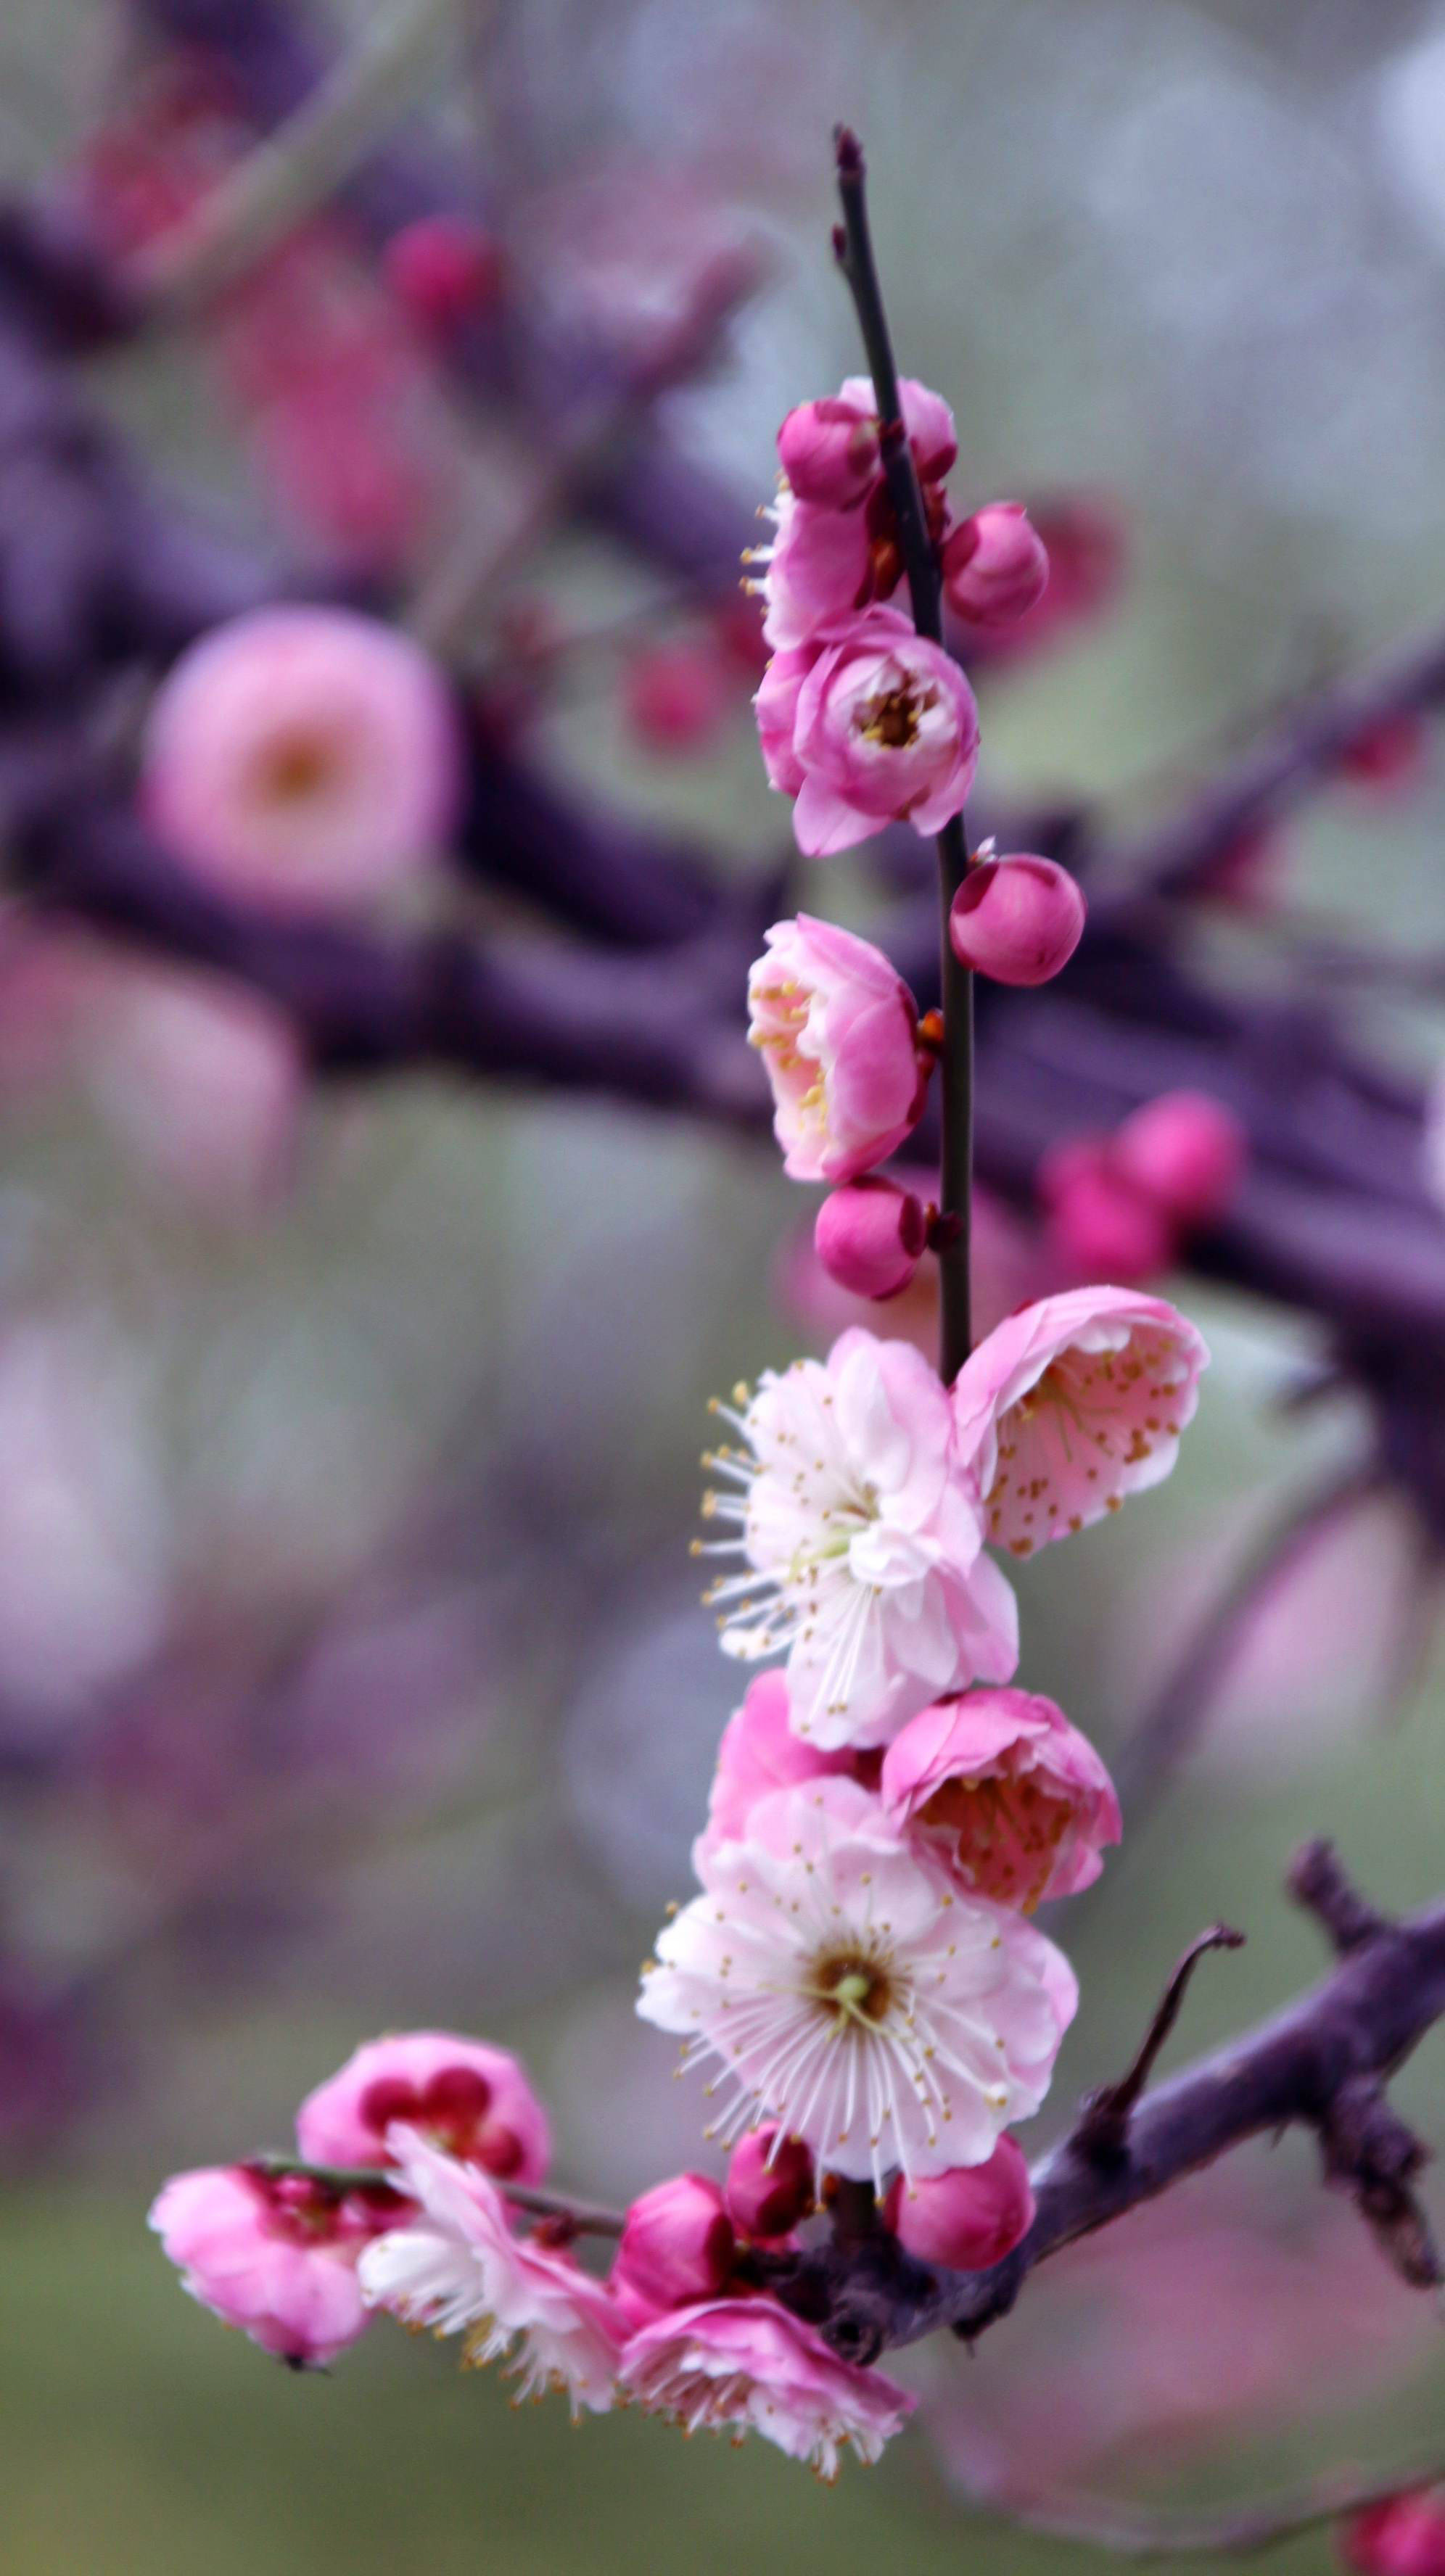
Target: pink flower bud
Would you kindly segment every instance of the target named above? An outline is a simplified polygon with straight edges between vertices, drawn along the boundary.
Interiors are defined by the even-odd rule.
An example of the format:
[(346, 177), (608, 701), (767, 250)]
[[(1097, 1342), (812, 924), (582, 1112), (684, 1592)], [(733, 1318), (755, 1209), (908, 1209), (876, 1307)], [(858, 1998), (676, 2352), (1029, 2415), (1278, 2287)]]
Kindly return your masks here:
[(1026, 2160), (1012, 2135), (1003, 2134), (987, 2162), (915, 2181), (910, 2191), (899, 2175), (885, 2201), (884, 2220), (906, 2250), (922, 2263), (963, 2271), (981, 2271), (1004, 2259), (1022, 2239), (1032, 2223), (1035, 2205)]
[(369, 2208), (355, 2195), (343, 2200), (302, 2178), (270, 2179), (241, 2166), (184, 2172), (168, 2180), (151, 2209), (150, 2221), (191, 2295), (263, 2348), (297, 2367), (322, 2367), (363, 2332), (369, 2320), (357, 2276), (357, 2258), (370, 2236), (394, 2221), (396, 2209)]
[(848, 1181), (888, 1157), (910, 1133), (922, 1109), (927, 1075), (918, 1053), (916, 1007), (906, 985), (877, 947), (833, 925), (804, 914), (768, 929), (766, 953), (749, 972), (749, 1039), (762, 1056), (775, 1104), (774, 1128), (790, 1178), (808, 1181)]
[(774, 2123), (746, 2133), (731, 2153), (726, 2184), (726, 2203), (736, 2228), (747, 2237), (767, 2239), (786, 2236), (810, 2214), (815, 2203), (816, 2178), (812, 2153), (801, 2139), (782, 2135)]
[(1049, 570), (1047, 553), (1020, 502), (991, 503), (960, 524), (946, 541), (942, 557), (945, 604), (955, 615), (972, 623), (988, 626), (1012, 624), (1036, 605), (1045, 591)]
[(999, 858), (989, 855), (970, 867), (954, 898), (948, 923), (953, 951), (961, 963), (1006, 985), (1033, 987), (1059, 974), (1077, 948), (1085, 923), (1085, 901), (1074, 879), (1054, 861), (1035, 855), (1013, 855)]
[(1079, 1281), (1134, 1286), (1168, 1268), (1177, 1250), (1177, 1231), (1167, 1211), (1115, 1169), (1109, 1141), (1071, 1140), (1053, 1149), (1042, 1159), (1037, 1179), (1038, 1195), (1048, 1210), (1047, 1239), (1049, 1254), (1061, 1271)]
[(776, 440), (783, 469), (794, 492), (805, 502), (836, 509), (847, 509), (862, 501), (879, 472), (878, 421), (842, 398), (811, 401), (788, 413)]
[(361, 2046), (337, 2074), (311, 2092), (298, 2112), (297, 2131), (301, 2154), (309, 2162), (342, 2165), (388, 2164), (394, 2161), (387, 2139), (393, 2124), (402, 2123), (460, 2159), (479, 2164), (499, 2178), (535, 2183), (545, 2176), (551, 2147), (545, 2115), (516, 2059), (503, 2050), (450, 2033), (418, 2032), (391, 2035)]
[[(918, 475), (924, 484), (937, 481), (948, 473), (958, 456), (954, 415), (945, 400), (918, 380), (903, 377), (899, 382), (900, 403)], [(870, 376), (857, 376), (846, 379), (839, 392), (838, 403), (858, 409), (877, 422), (877, 403)]]
[(818, 1257), (833, 1280), (851, 1293), (874, 1300), (885, 1300), (901, 1292), (911, 1282), (926, 1246), (927, 1222), (922, 1202), (890, 1181), (870, 1176), (835, 1190), (824, 1202), (817, 1217), (814, 1240)]
[(717, 646), (679, 642), (636, 654), (629, 663), (624, 680), (623, 701), (626, 720), (633, 735), (652, 752), (683, 757), (701, 751), (713, 741), (741, 700)]
[(498, 243), (483, 227), (459, 217), (439, 215), (420, 218), (403, 227), (387, 244), (383, 265), (387, 284), (413, 318), (431, 328), (445, 329), (489, 312), (497, 302), (503, 280), (503, 261)]
[(663, 2182), (641, 2196), (629, 2207), (614, 2271), (614, 2281), (659, 2309), (717, 2295), (729, 2281), (735, 2254), (734, 2230), (718, 2186), (706, 2177), (686, 2172)]
[(1359, 2576), (1445, 2576), (1445, 2506), (1438, 2492), (1414, 2492), (1395, 2495), (1352, 2516), (1341, 2538), (1344, 2563)]
[(1158, 1096), (1124, 1121), (1113, 1138), (1112, 1159), (1115, 1171), (1183, 1226), (1206, 1226), (1226, 1213), (1238, 1190), (1248, 1157), (1247, 1133), (1233, 1113), (1208, 1094), (1180, 1090)]

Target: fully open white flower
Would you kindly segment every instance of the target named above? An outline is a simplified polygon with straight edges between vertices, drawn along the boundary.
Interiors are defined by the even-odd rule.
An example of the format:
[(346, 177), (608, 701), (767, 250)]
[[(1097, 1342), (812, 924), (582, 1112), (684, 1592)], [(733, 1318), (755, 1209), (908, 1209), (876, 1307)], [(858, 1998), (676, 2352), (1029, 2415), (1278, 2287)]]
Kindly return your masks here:
[(386, 2139), (398, 2169), (386, 2177), (420, 2205), (417, 2218), (375, 2239), (362, 2253), (359, 2272), (366, 2302), (445, 2334), (466, 2334), (465, 2359), (480, 2366), (517, 2348), (512, 2372), (524, 2397), (553, 2389), (568, 2394), (573, 2411), (607, 2412), (613, 2402), (622, 2331), (609, 2292), (565, 2253), (513, 2234), (502, 2197), (481, 2168), (460, 2163), (405, 2126), (395, 2125)]
[(828, 1778), (763, 1799), (749, 1817), (747, 1840), (727, 1843), (708, 1861), (705, 1889), (662, 1933), (637, 2004), (643, 2018), (684, 2036), (685, 2065), (718, 2064), (732, 2083), (733, 2101), (717, 2126), (729, 2138), (755, 2119), (775, 2118), (834, 2172), (875, 2182), (896, 2166), (913, 2178), (986, 2161), (1003, 2131), (1039, 2108), (1077, 1999), (1076, 1981), (1065, 1957), (1018, 1914), (963, 1893), (890, 1827), (877, 1800), (852, 1780)]
[(705, 1462), (741, 1490), (708, 1492), (703, 1516), (736, 1525), (738, 1535), (710, 1552), (743, 1556), (750, 1571), (720, 1579), (705, 1598), (719, 1606), (723, 1650), (747, 1661), (787, 1650), (793, 1729), (823, 1747), (885, 1744), (921, 1707), (973, 1680), (1007, 1681), (1018, 1664), (1017, 1611), (1007, 1579), (983, 1550), (983, 1525), (973, 1484), (960, 1466), (947, 1392), (916, 1348), (856, 1329), (842, 1335), (825, 1361), (799, 1360), (783, 1373), (765, 1372), (745, 1411), (727, 1413), (749, 1445), (745, 1453), (722, 1447)]

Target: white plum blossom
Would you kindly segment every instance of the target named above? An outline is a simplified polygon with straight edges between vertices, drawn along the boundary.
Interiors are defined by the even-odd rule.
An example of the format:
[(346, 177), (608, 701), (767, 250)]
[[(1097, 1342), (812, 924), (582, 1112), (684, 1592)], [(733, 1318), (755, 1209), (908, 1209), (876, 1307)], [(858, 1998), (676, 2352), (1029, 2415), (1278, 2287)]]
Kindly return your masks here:
[(564, 2252), (514, 2234), (501, 2193), (479, 2167), (458, 2161), (402, 2124), (387, 2132), (396, 2186), (419, 2204), (417, 2215), (365, 2247), (359, 2271), (365, 2301), (444, 2334), (466, 2334), (465, 2359), (479, 2367), (516, 2349), (512, 2372), (524, 2397), (554, 2389), (569, 2396), (573, 2413), (608, 2411), (613, 2401), (622, 2330), (611, 2294)]
[(749, 1570), (719, 1579), (705, 1598), (719, 1607), (722, 1648), (745, 1661), (787, 1651), (792, 1727), (821, 1747), (882, 1745), (926, 1704), (974, 1680), (1007, 1681), (1017, 1665), (1017, 1611), (1008, 1580), (983, 1551), (983, 1523), (975, 1486), (960, 1467), (948, 1394), (916, 1348), (856, 1329), (842, 1335), (825, 1361), (801, 1359), (782, 1373), (765, 1372), (754, 1394), (737, 1390), (743, 1411), (717, 1406), (747, 1442), (746, 1453), (723, 1446), (704, 1461), (740, 1491), (705, 1494), (704, 1517), (736, 1524), (737, 1536), (699, 1552), (743, 1557)]
[(1065, 1957), (1015, 1912), (964, 1892), (890, 1826), (877, 1799), (855, 1781), (827, 1778), (765, 1798), (750, 1815), (746, 1841), (725, 1843), (708, 1861), (704, 1891), (663, 1930), (636, 2006), (642, 2017), (683, 2036), (685, 2066), (715, 2064), (731, 2082), (733, 2100), (717, 2126), (726, 2138), (765, 2117), (806, 2142), (824, 2168), (880, 2186), (894, 2166), (911, 2179), (986, 2161), (1004, 2130), (1037, 2110), (1046, 2094), (1059, 2044), (1077, 2005), (1077, 1984)]

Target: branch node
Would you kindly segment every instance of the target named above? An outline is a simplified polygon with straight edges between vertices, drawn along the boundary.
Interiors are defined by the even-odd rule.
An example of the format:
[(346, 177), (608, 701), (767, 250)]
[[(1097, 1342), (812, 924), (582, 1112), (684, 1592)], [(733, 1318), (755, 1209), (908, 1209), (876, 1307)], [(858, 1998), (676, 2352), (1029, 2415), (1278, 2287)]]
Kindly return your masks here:
[(1174, 2027), (1196, 1965), (1210, 1951), (1243, 1947), (1245, 1934), (1225, 1925), (1215, 1925), (1197, 1937), (1176, 1965), (1132, 2063), (1121, 2080), (1086, 2097), (1071, 2141), (1076, 2150), (1092, 2163), (1118, 2162), (1128, 2154), (1130, 2122), (1161, 2048)]
[(1286, 1886), (1293, 1900), (1315, 1915), (1336, 1953), (1342, 1957), (1384, 1937), (1394, 1928), (1390, 1919), (1365, 1901), (1352, 1886), (1333, 1844), (1324, 1837), (1308, 1842), (1295, 1857), (1287, 1876)]
[(1317, 2122), (1326, 2182), (1349, 2193), (1386, 2259), (1410, 2287), (1429, 2290), (1440, 2287), (1445, 2275), (1427, 2216), (1409, 2185), (1431, 2153), (1395, 2111), (1375, 2074), (1359, 2073), (1346, 2079), (1328, 2100)]

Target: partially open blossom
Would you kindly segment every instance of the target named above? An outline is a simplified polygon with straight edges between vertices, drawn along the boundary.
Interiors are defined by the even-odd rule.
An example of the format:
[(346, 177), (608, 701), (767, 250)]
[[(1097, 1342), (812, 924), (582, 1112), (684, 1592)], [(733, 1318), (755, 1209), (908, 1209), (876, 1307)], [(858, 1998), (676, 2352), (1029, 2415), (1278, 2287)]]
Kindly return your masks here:
[(1137, 1185), (1119, 1166), (1112, 1138), (1061, 1139), (1040, 1158), (1035, 1188), (1046, 1213), (1046, 1242), (1056, 1275), (1076, 1283), (1104, 1281), (1133, 1288), (1169, 1268), (1179, 1249), (1179, 1230), (1173, 1217), (1154, 1195)]
[(184, 2287), (206, 2307), (269, 2352), (297, 2367), (322, 2367), (363, 2332), (369, 2322), (356, 2270), (359, 2252), (382, 2221), (355, 2196), (344, 2198), (300, 2177), (270, 2178), (244, 2166), (186, 2171), (169, 2179), (151, 2208), (149, 2221), (170, 2260), (182, 2271)]
[(1119, 1506), (1125, 1496), (1163, 1481), (1174, 1465), (1180, 1435), (1195, 1411), (1207, 1350), (1197, 1329), (1164, 1300), (1110, 1285), (1064, 1291), (1007, 1317), (965, 1361), (954, 1386), (954, 1413), (960, 1451), (973, 1467), (990, 1537), (1023, 1557), (1040, 1544), (1076, 1532)]
[(1034, 987), (1055, 977), (1072, 957), (1082, 935), (1086, 914), (1085, 900), (1074, 879), (1052, 860), (1030, 853), (997, 858), (989, 854), (970, 866), (954, 896), (949, 917), (949, 940), (960, 963), (1009, 986)]
[(452, 706), (442, 675), (417, 645), (375, 619), (335, 608), (297, 607), (258, 609), (214, 629), (182, 655), (156, 694), (145, 731), (141, 787), (146, 813), (178, 861), (228, 894), (266, 907), (315, 912), (367, 899), (430, 860), (451, 824), (460, 785), (460, 756)]
[(969, 622), (987, 626), (1008, 625), (1026, 614), (1040, 600), (1048, 583), (1048, 555), (1021, 502), (996, 502), (983, 508), (953, 530), (943, 547), (942, 564), (945, 603), (955, 614)]
[(1359, 2576), (1445, 2576), (1445, 2500), (1438, 2489), (1397, 2494), (1354, 2514), (1343, 2527), (1341, 2554), (1345, 2565)]
[(726, 2180), (726, 2205), (735, 2225), (745, 2236), (767, 2240), (789, 2235), (811, 2212), (815, 2203), (816, 2173), (813, 2155), (802, 2139), (786, 2135), (774, 2122), (747, 2131), (731, 2151)]
[(897, 1828), (925, 1827), (968, 1887), (1002, 1904), (1030, 1909), (1041, 1900), (1073, 1894), (1093, 1883), (1100, 1873), (1102, 1847), (1120, 1839), (1121, 1819), (1113, 1785), (1099, 1754), (1050, 1699), (1017, 1688), (972, 1691), (929, 1708), (910, 1721), (886, 1752), (879, 1787), (885, 1811)]
[(717, 1543), (716, 1553), (744, 1558), (748, 1569), (715, 1584), (723, 1650), (748, 1661), (787, 1651), (792, 1727), (823, 1747), (884, 1744), (921, 1706), (972, 1679), (1008, 1680), (1017, 1666), (1017, 1608), (1002, 1571), (984, 1555), (971, 1455), (955, 1451), (948, 1396), (918, 1350), (856, 1329), (841, 1336), (825, 1362), (801, 1359), (781, 1374), (765, 1372), (743, 1413), (719, 1407), (747, 1442), (747, 1453), (719, 1449), (706, 1463), (741, 1492), (713, 1491), (704, 1496), (704, 1518), (736, 1523), (737, 1537)]
[(1224, 1215), (1238, 1192), (1248, 1157), (1248, 1135), (1236, 1115), (1209, 1094), (1183, 1090), (1162, 1094), (1144, 1104), (1120, 1125), (1112, 1141), (1115, 1168), (1138, 1189), (1150, 1196), (1183, 1227), (1206, 1226)]
[(1004, 2134), (985, 2163), (918, 2180), (908, 2187), (899, 2176), (885, 2203), (885, 2221), (907, 2252), (923, 2263), (965, 2271), (983, 2270), (1002, 2260), (1021, 2241), (1032, 2223), (1035, 2205), (1026, 2159), (1013, 2136)]
[[(827, 636), (796, 693), (791, 754), (803, 776), (793, 806), (798, 846), (809, 856), (831, 856), (869, 837), (889, 821), (907, 819), (920, 834), (931, 835), (962, 809), (975, 773), (979, 740), (977, 708), (964, 675), (943, 648), (920, 636), (901, 612), (875, 605)], [(834, 513), (837, 526), (853, 522)]]
[(464, 2333), (466, 2360), (478, 2366), (515, 2351), (512, 2371), (523, 2397), (557, 2389), (568, 2395), (573, 2413), (607, 2411), (613, 2400), (623, 2324), (609, 2292), (564, 2251), (513, 2233), (499, 2191), (475, 2165), (461, 2164), (404, 2127), (393, 2133), (402, 2189), (419, 2205), (414, 2219), (376, 2238), (361, 2256), (361, 2286), (367, 2302), (443, 2334)]
[[(943, 479), (956, 461), (958, 451), (954, 417), (948, 402), (919, 380), (901, 376), (898, 385), (900, 405), (920, 483), (926, 486)], [(871, 378), (865, 374), (846, 378), (839, 390), (838, 402), (877, 422), (877, 402)]]
[(917, 1045), (917, 1008), (906, 984), (877, 947), (834, 925), (803, 914), (767, 930), (767, 953), (749, 970), (749, 1042), (760, 1052), (775, 1101), (774, 1127), (790, 1178), (808, 1181), (850, 1179), (883, 1160), (907, 1138), (922, 1109), (928, 1070)]
[(871, 384), (867, 411), (842, 397), (810, 401), (789, 412), (778, 433), (777, 446), (787, 482), (799, 499), (811, 505), (845, 511), (865, 499), (880, 470), (879, 429), (871, 409)]
[(708, 2177), (687, 2173), (674, 2176), (641, 2195), (628, 2209), (613, 2276), (614, 2287), (622, 2286), (657, 2309), (713, 2296), (724, 2289), (732, 2271), (735, 2249), (734, 2229), (719, 2186)]
[(763, 636), (776, 651), (810, 646), (824, 629), (861, 611), (873, 593), (874, 575), (872, 540), (866, 512), (822, 508), (804, 501), (785, 486), (762, 515), (774, 523), (771, 543), (747, 551), (744, 561), (762, 567)]
[(831, 1278), (850, 1293), (875, 1300), (891, 1299), (909, 1285), (927, 1246), (928, 1220), (922, 1202), (893, 1182), (872, 1175), (834, 1190), (818, 1212), (814, 1238), (818, 1258)]
[(875, 2183), (894, 2165), (911, 2177), (987, 2160), (1004, 2128), (1036, 2111), (1046, 2094), (1059, 2044), (1077, 2005), (1077, 1986), (1065, 1957), (1017, 1914), (959, 1893), (957, 1882), (889, 1824), (876, 1798), (855, 1781), (832, 1779), (777, 1793), (754, 1809), (745, 1841), (723, 1846), (710, 1864), (705, 1891), (663, 1928), (636, 2007), (643, 2018), (683, 2036), (685, 2066), (717, 2065), (733, 2089), (724, 2134), (770, 2116), (834, 2171)]
[(551, 2150), (546, 2116), (515, 2057), (500, 2049), (450, 2033), (426, 2031), (391, 2035), (361, 2045), (338, 2073), (313, 2090), (297, 2113), (297, 2131), (302, 2157), (311, 2162), (343, 2166), (394, 2161), (389, 2132), (398, 2121), (464, 2160), (481, 2165), (500, 2179), (536, 2184), (545, 2175)]
[(772, 2300), (756, 2296), (698, 2304), (664, 2316), (631, 2338), (622, 2357), (622, 2384), (646, 2411), (666, 2416), (688, 2432), (702, 2428), (757, 2432), (793, 2458), (809, 2462), (827, 2482), (836, 2477), (842, 2451), (850, 2445), (864, 2463), (872, 2464), (912, 2410), (914, 2398), (873, 2369), (846, 2362), (833, 2354), (817, 2333)]
[(721, 1738), (710, 1796), (707, 1826), (693, 1847), (693, 1863), (699, 1877), (705, 1877), (708, 1857), (725, 1841), (742, 1838), (754, 1806), (777, 1789), (848, 1770), (852, 1758), (845, 1752), (827, 1752), (795, 1733), (790, 1723), (789, 1685), (786, 1673), (772, 1668), (753, 1677), (741, 1705), (730, 1718)]

